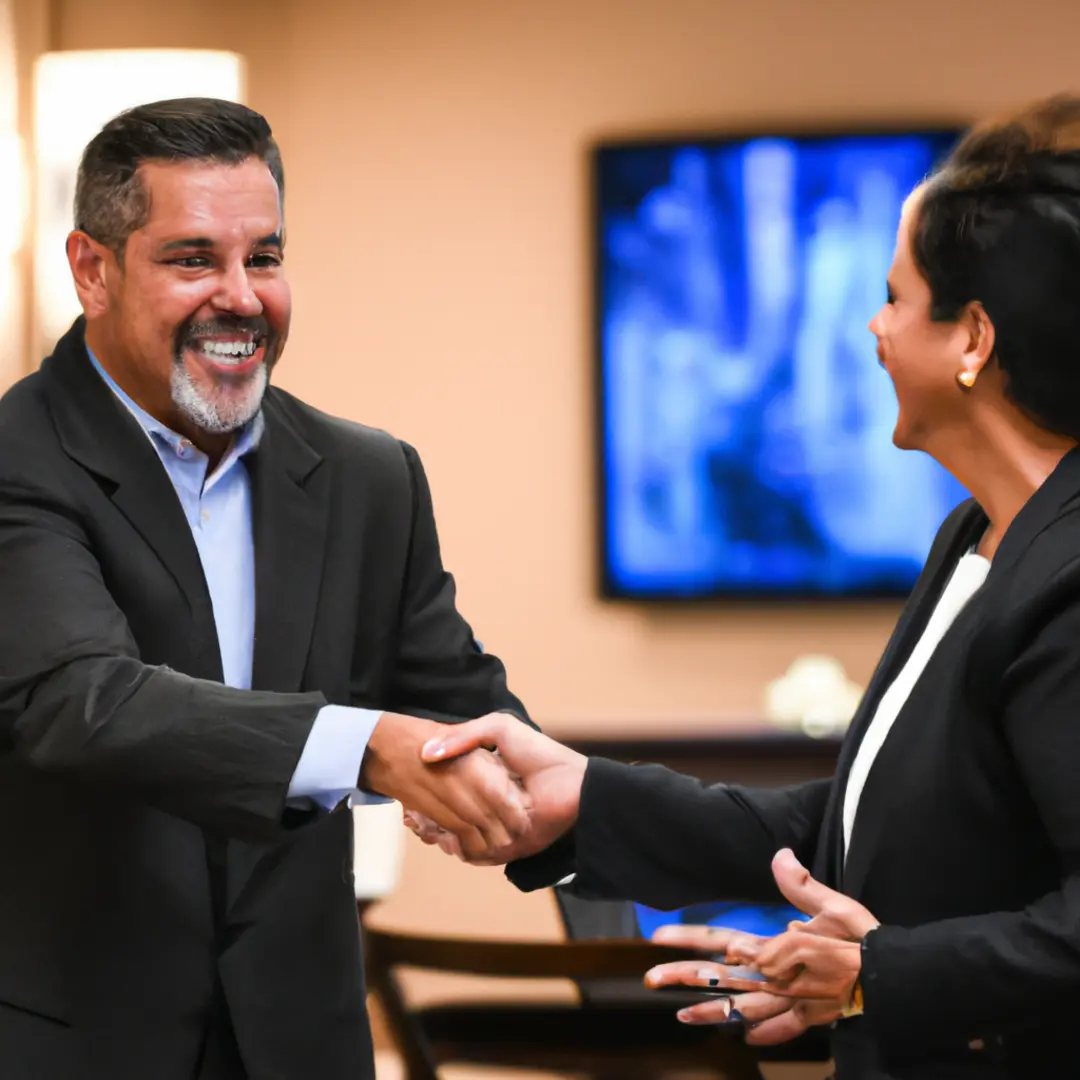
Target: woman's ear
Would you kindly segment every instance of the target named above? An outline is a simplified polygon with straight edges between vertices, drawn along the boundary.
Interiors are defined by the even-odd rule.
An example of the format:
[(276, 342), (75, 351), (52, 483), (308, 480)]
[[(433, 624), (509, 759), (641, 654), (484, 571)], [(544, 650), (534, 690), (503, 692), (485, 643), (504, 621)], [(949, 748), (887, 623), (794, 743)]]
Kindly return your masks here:
[(961, 371), (969, 375), (972, 383), (994, 355), (995, 343), (995, 328), (981, 302), (973, 300), (965, 309), (959, 321), (962, 334), (963, 351), (960, 359)]

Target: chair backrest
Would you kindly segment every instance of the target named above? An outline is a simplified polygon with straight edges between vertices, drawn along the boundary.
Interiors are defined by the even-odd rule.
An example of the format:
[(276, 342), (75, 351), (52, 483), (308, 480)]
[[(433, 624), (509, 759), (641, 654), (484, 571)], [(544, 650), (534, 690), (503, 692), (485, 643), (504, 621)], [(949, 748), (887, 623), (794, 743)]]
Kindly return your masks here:
[[(567, 936), (571, 941), (624, 940), (643, 941), (633, 904), (627, 901), (584, 899), (565, 887), (557, 886), (553, 890)], [(575, 979), (583, 1005), (641, 1004), (658, 1000), (656, 993), (643, 985), (642, 978), (646, 969), (625, 976), (608, 976), (598, 979)], [(682, 994), (674, 993), (664, 1000), (671, 1005), (673, 1012), (684, 1004), (691, 1004), (698, 1000), (688, 993), (684, 1001)]]
[(689, 955), (684, 951), (652, 945), (643, 941), (607, 941), (523, 942), (413, 935), (364, 926), (364, 942), (368, 988), (376, 995), (404, 1058), (410, 1080), (435, 1080), (438, 1063), (420, 1021), (409, 1005), (398, 977), (399, 967), (511, 978), (558, 978), (578, 982), (606, 982), (610, 973), (615, 981), (640, 983), (642, 974), (654, 964), (684, 959)]

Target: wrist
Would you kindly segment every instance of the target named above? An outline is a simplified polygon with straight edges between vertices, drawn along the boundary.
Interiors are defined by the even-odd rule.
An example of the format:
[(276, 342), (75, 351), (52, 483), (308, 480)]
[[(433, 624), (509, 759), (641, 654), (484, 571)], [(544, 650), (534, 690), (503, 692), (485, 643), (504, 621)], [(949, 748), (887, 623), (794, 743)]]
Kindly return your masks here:
[(420, 747), (440, 728), (436, 722), (385, 711), (378, 719), (371, 733), (362, 759), (358, 783), (360, 789), (391, 798), (398, 798), (398, 779), (402, 757), (419, 760)]
[(849, 1000), (841, 1015), (845, 1018), (862, 1015), (864, 1010), (863, 978), (867, 953), (867, 940), (877, 928), (876, 924), (868, 930), (859, 941), (859, 949), (858, 958), (859, 968), (855, 978)]

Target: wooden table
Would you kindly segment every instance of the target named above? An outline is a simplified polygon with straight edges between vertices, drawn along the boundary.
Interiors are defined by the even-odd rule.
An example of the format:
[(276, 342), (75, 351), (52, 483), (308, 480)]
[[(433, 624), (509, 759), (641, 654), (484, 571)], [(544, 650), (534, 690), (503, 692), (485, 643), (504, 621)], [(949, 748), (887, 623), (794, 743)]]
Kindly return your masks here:
[(567, 736), (560, 740), (582, 753), (626, 762), (657, 763), (706, 781), (768, 786), (781, 786), (833, 775), (842, 737), (812, 738), (801, 733), (781, 731), (757, 725), (725, 730), (718, 722), (718, 734), (707, 738), (699, 735), (620, 738), (614, 734)]

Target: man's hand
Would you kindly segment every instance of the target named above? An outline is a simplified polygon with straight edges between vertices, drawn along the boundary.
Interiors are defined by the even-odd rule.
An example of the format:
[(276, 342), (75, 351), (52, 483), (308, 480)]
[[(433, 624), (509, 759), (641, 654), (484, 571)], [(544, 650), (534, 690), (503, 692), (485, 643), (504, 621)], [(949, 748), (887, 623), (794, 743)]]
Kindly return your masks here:
[[(455, 835), (466, 858), (477, 860), (506, 861), (518, 840), (530, 829), (528, 799), (496, 756), (481, 748), (472, 753), (460, 748), (455, 756), (435, 769), (421, 762), (421, 748), (446, 730), (446, 724), (386, 712), (378, 721), (367, 746), (359, 779), (360, 788), (393, 798)], [(521, 722), (501, 717), (523, 728)]]
[(434, 830), (423, 818), (432, 818), (452, 835), (459, 832), (416, 804), (406, 803), (407, 809), (419, 812), (411, 816), (413, 829), (426, 843), (437, 843), (445, 850), (477, 865), (497, 865), (534, 854), (546, 848), (571, 828), (576, 820), (587, 759), (507, 714), (493, 714), (476, 720), (456, 725), (439, 725), (437, 736), (423, 746), (422, 759), (435, 777), (455, 764), (460, 756), (484, 747), (497, 751), (500, 761), (523, 788), (527, 798), (529, 826), (508, 849), (474, 854), (459, 833), (460, 852), (452, 837)]

